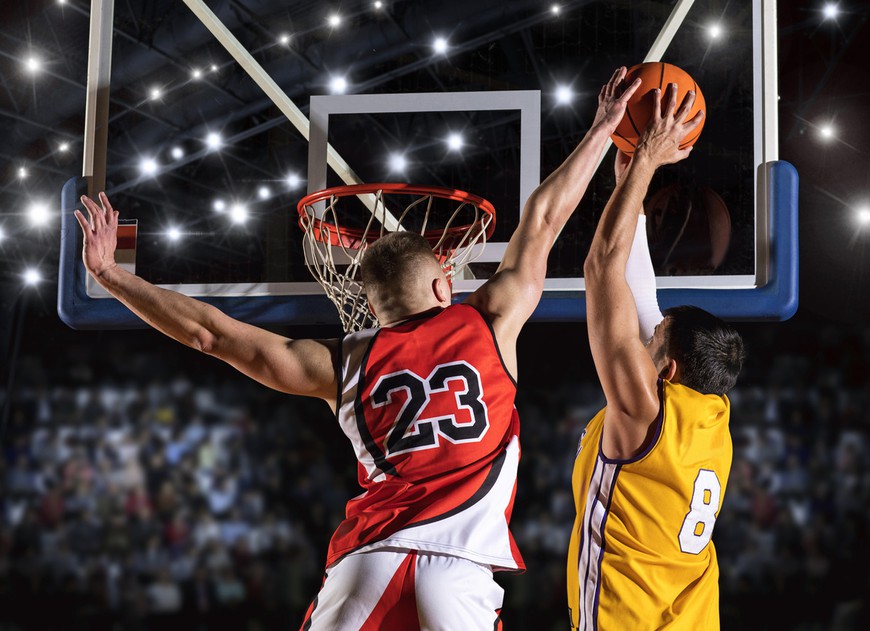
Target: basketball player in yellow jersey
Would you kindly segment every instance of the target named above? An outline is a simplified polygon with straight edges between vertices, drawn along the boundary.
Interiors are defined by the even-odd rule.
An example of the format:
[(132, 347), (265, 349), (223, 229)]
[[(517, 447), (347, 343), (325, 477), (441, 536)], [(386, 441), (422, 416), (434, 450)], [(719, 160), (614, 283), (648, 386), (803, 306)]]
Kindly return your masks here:
[(572, 478), (577, 515), (571, 537), (568, 560), (568, 596), (572, 629), (615, 631), (664, 629), (694, 631), (719, 629), (719, 572), (712, 534), (728, 480), (732, 457), (727, 391), (734, 386), (744, 358), (743, 342), (732, 327), (698, 307), (684, 306), (659, 312), (642, 211), (644, 197), (656, 168), (688, 157), (690, 149), (679, 150), (679, 141), (699, 125), (703, 112), (686, 120), (695, 95), (691, 92), (677, 109), (675, 86), (669, 86), (664, 96), (656, 92), (656, 113), (641, 137), (633, 158), (617, 157), (618, 183), (601, 217), (584, 266), (590, 347), (607, 404), (588, 424), (581, 439)]

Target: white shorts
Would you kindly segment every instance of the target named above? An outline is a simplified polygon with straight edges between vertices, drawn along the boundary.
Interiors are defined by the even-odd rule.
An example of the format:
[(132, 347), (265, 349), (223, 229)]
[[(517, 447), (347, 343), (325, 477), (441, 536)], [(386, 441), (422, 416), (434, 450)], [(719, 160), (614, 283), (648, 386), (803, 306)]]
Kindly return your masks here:
[(455, 556), (390, 548), (382, 548), (349, 555), (327, 570), (321, 590), (309, 608), (301, 629), (306, 631), (498, 631), (502, 629), (500, 615), (504, 590), (495, 581), (489, 567)]

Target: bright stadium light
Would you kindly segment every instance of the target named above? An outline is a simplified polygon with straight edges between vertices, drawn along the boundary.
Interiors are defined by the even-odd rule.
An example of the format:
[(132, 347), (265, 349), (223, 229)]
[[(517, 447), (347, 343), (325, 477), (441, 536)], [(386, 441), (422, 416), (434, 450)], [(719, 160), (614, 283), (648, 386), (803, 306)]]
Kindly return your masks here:
[(237, 203), (232, 205), (229, 211), (230, 218), (233, 223), (238, 224), (243, 224), (248, 218), (248, 209), (242, 204)]
[(61, 142), (58, 146), (58, 151), (64, 153), (70, 150), (70, 146), (68, 142)]
[(33, 202), (27, 209), (27, 216), (31, 225), (37, 227), (46, 225), (48, 222), (51, 215), (48, 204), (41, 202)]
[(24, 61), (24, 65), (27, 72), (31, 74), (36, 74), (42, 70), (42, 64), (41, 60), (35, 57), (31, 56)]
[(721, 25), (717, 23), (712, 23), (707, 28), (708, 36), (712, 39), (718, 39), (722, 35), (723, 31)]
[(285, 181), (287, 185), (290, 189), (295, 189), (301, 184), (301, 180), (300, 176), (295, 173), (290, 173), (286, 176)]
[(381, 0), (377, 0), (373, 3), (374, 9), (379, 10), (383, 8), (384, 4)]
[(287, 34), (281, 34), (279, 38), (279, 43), (284, 46), (285, 46), (289, 45), (290, 41), (290, 36)]
[(171, 149), (170, 153), (172, 158), (176, 160), (179, 160), (185, 156), (184, 149), (180, 146), (175, 146)]
[(341, 23), (341, 17), (338, 13), (333, 13), (327, 19), (329, 26), (333, 28), (338, 27)]
[(202, 70), (198, 68), (193, 68), (191, 71), (191, 79), (195, 80), (199, 80), (202, 76)]
[(151, 176), (155, 174), (158, 170), (159, 166), (157, 162), (154, 158), (148, 157), (144, 157), (140, 162), (140, 170), (143, 176)]
[(433, 49), (436, 54), (445, 54), (448, 49), (448, 44), (447, 40), (443, 37), (438, 36), (433, 42)]
[(4, 239), (5, 241), (6, 236), (5, 232), (2, 226), (0, 226), (0, 242), (1, 244)]
[(346, 79), (342, 76), (336, 76), (331, 78), (330, 84), (330, 88), (333, 94), (341, 94), (345, 92), (347, 88), (347, 83)]
[(262, 200), (266, 200), (270, 198), (272, 194), (271, 189), (267, 186), (263, 185), (258, 188), (258, 197)]
[(407, 166), (407, 161), (403, 154), (397, 153), (392, 153), (389, 158), (389, 167), (391, 171), (400, 172), (398, 173), (404, 172)]
[(149, 94), (149, 98), (152, 100), (159, 100), (162, 96), (162, 92), (160, 88), (155, 86), (150, 89)]
[(823, 140), (830, 140), (834, 138), (836, 134), (836, 129), (829, 123), (821, 125), (818, 129), (818, 133)]
[(864, 205), (856, 209), (855, 215), (858, 222), (860, 226), (865, 227), (870, 227), (870, 205)]
[(178, 242), (181, 238), (182, 234), (179, 228), (172, 226), (166, 232), (168, 239), (172, 242)]
[(225, 212), (226, 208), (226, 204), (222, 199), (217, 199), (213, 201), (212, 207), (215, 212), (221, 213)]
[(558, 4), (555, 4), (551, 5), (550, 10), (553, 15), (559, 15), (561, 12), (561, 6)]
[(23, 272), (22, 277), (25, 285), (30, 286), (35, 286), (43, 279), (38, 269), (34, 268), (28, 268)]
[(839, 14), (839, 8), (837, 4), (828, 2), (824, 5), (823, 9), (823, 13), (824, 19), (835, 20)]
[(17, 176), (19, 179), (23, 179), (27, 178), (29, 174), (27, 168), (22, 166), (18, 168), (17, 172)]
[(573, 91), (569, 86), (565, 85), (559, 85), (556, 89), (555, 94), (556, 102), (559, 104), (569, 104), (573, 99), (574, 95)]
[(222, 142), (221, 135), (216, 132), (209, 132), (206, 137), (205, 142), (207, 146), (210, 150), (214, 150), (218, 149), (222, 146)]
[(462, 135), (456, 132), (453, 132), (448, 135), (446, 142), (449, 149), (453, 151), (457, 151), (461, 149), (464, 143)]

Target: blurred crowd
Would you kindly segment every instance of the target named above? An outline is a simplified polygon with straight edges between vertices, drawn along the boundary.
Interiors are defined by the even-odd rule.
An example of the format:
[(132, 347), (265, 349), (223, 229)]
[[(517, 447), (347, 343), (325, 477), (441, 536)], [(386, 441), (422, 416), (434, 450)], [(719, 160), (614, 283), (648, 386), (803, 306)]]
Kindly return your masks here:
[[(0, 454), (0, 629), (244, 629), (296, 629), (321, 581), (326, 545), (350, 497), (359, 493), (352, 451), (324, 403), (276, 393), (231, 371), (213, 369), (217, 359), (189, 366), (181, 359), (142, 349), (107, 354), (113, 365), (98, 372), (91, 357), (22, 355)], [(745, 331), (750, 358), (731, 399), (735, 461), (713, 538), (720, 558), (722, 629), (852, 630), (870, 628), (870, 335), (858, 328), (814, 327), (786, 342), (765, 328), (748, 326)], [(523, 449), (513, 529), (529, 569), (522, 575), (498, 575), (506, 590), (503, 616), (506, 629), (566, 629), (564, 563), (574, 509), (569, 483), (574, 452), (583, 426), (603, 403), (596, 379), (567, 374), (559, 384), (521, 386), (518, 401)]]

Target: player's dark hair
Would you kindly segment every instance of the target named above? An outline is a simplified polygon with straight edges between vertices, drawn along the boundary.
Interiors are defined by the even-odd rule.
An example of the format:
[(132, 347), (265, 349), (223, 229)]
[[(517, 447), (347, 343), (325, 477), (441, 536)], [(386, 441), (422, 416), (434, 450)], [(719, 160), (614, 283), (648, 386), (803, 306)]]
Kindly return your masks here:
[(704, 394), (725, 394), (734, 386), (745, 358), (745, 350), (742, 338), (736, 330), (721, 319), (698, 307), (685, 305), (666, 309), (664, 314), (670, 321), (665, 334), (668, 355), (676, 360), (681, 369), (680, 383)]
[(407, 231), (387, 233), (367, 247), (362, 259), (360, 268), (362, 281), (368, 293), (385, 290), (390, 291), (403, 289), (409, 278), (419, 268), (421, 261), (436, 261), (431, 246), (420, 234)]

